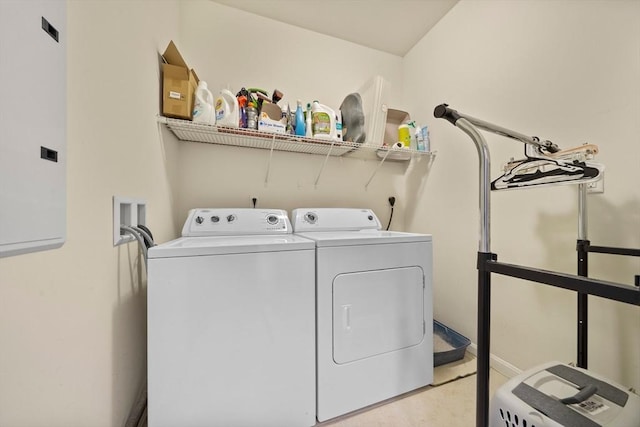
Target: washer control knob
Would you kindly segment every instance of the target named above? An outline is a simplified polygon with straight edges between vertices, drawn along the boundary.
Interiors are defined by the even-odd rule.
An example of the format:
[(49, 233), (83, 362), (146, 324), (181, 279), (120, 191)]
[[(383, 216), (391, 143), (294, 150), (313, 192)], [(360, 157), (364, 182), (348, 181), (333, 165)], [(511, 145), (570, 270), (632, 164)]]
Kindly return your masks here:
[(211, 222), (216, 223), (218, 223), (220, 221), (220, 217), (216, 215), (210, 217), (211, 221)]
[(271, 225), (275, 225), (278, 224), (278, 217), (275, 215), (268, 215), (267, 218), (267, 223)]
[(198, 224), (202, 224), (204, 220), (204, 218), (200, 216), (198, 216), (195, 218), (195, 222)]
[(317, 219), (317, 218), (316, 214), (312, 212), (309, 212), (304, 215), (304, 219), (308, 222), (312, 224), (316, 223)]
[(236, 219), (235, 215), (231, 214), (232, 215), (228, 215), (226, 218), (228, 222), (232, 222)]
[(370, 215), (368, 216), (368, 220), (373, 221), (373, 217), (374, 216)]

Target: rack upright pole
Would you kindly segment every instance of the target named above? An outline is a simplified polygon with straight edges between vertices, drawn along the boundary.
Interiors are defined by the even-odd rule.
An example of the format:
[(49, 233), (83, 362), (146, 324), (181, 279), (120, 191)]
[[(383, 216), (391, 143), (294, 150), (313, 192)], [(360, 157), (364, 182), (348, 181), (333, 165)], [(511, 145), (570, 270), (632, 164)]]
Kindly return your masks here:
[[(587, 219), (587, 199), (586, 195), (587, 184), (578, 184), (578, 229), (577, 256), (577, 274), (584, 277), (588, 277), (588, 247), (590, 242), (587, 237), (588, 228)], [(588, 294), (579, 292), (577, 294), (577, 366), (584, 369), (588, 369)]]
[(480, 177), (479, 196), (480, 236), (477, 263), (478, 273), (477, 306), (477, 368), (476, 397), (476, 427), (488, 427), (489, 412), (490, 339), (491, 297), (491, 273), (486, 270), (486, 262), (495, 258), (490, 251), (490, 155), (488, 146), (482, 134), (465, 118), (459, 118), (455, 125), (470, 136), (476, 146), (479, 157), (479, 173)]

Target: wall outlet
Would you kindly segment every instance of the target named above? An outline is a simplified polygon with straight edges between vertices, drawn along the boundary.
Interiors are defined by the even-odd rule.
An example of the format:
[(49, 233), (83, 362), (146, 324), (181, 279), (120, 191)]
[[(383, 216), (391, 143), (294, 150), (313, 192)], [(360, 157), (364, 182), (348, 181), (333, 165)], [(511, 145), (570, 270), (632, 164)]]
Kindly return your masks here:
[(604, 193), (604, 174), (601, 179), (597, 181), (593, 182), (587, 183), (587, 193), (595, 194), (596, 193)]
[(129, 226), (146, 225), (146, 201), (139, 199), (126, 198), (126, 197), (113, 196), (113, 244), (115, 246), (134, 241), (135, 237), (128, 233), (121, 230), (120, 226), (125, 225)]

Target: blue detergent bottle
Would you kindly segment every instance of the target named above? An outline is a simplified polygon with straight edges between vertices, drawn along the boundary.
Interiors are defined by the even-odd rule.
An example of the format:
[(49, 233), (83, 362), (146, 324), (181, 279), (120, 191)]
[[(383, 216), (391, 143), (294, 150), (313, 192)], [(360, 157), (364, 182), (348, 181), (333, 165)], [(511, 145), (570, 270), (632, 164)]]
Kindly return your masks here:
[(305, 136), (306, 131), (305, 120), (304, 114), (302, 108), (301, 101), (297, 99), (297, 106), (295, 116), (295, 134), (298, 136)]

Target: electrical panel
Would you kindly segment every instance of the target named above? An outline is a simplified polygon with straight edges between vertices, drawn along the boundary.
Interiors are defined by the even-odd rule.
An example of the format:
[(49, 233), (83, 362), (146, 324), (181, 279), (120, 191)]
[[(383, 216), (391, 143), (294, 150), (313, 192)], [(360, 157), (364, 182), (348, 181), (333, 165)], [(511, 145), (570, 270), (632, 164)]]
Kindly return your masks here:
[(66, 75), (66, 2), (45, 0), (0, 0), (0, 257), (4, 257), (59, 247), (64, 243), (66, 234), (66, 165), (67, 161), (66, 142), (67, 92)]

